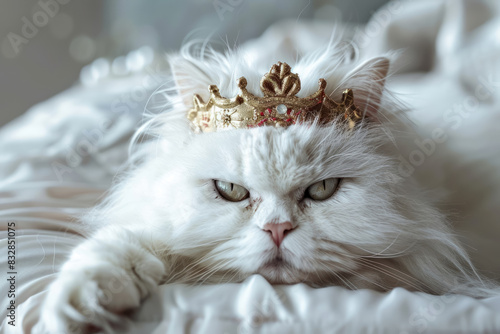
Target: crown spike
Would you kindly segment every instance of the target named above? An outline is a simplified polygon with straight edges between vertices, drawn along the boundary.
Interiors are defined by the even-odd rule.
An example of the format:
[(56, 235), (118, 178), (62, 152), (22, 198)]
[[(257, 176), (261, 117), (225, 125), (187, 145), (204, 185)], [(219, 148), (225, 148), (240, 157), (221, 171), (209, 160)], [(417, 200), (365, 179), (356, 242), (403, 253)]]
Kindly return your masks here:
[(260, 88), (265, 97), (256, 96), (247, 91), (247, 81), (245, 77), (239, 78), (238, 83), (241, 93), (231, 100), (221, 96), (219, 89), (216, 85), (209, 85), (210, 98), (205, 104), (199, 95), (193, 95), (193, 109), (188, 112), (188, 119), (196, 126), (199, 131), (205, 132), (216, 131), (228, 128), (250, 128), (267, 125), (283, 127), (318, 118), (321, 124), (326, 124), (343, 115), (351, 129), (362, 117), (362, 112), (354, 105), (354, 97), (352, 89), (348, 89), (343, 92), (341, 103), (337, 103), (324, 94), (327, 84), (325, 79), (319, 79), (317, 91), (304, 99), (296, 96), (301, 88), (301, 83), (298, 75), (291, 72), (291, 67), (283, 62), (279, 62), (271, 67), (270, 71), (263, 76), (260, 82)]

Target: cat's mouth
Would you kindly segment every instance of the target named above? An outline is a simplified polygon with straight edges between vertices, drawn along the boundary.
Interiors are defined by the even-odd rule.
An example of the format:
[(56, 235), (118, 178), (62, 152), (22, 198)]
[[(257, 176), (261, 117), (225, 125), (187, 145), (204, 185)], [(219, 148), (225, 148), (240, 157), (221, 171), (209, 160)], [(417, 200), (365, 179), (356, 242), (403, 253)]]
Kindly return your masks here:
[(286, 260), (279, 254), (266, 262), (258, 269), (257, 273), (261, 275), (267, 279), (270, 283), (275, 284), (286, 284), (293, 280), (295, 270), (290, 262)]
[(287, 261), (284, 260), (281, 256), (280, 254), (273, 259), (272, 260), (265, 263), (262, 267), (263, 268), (274, 268), (274, 269), (289, 265)]

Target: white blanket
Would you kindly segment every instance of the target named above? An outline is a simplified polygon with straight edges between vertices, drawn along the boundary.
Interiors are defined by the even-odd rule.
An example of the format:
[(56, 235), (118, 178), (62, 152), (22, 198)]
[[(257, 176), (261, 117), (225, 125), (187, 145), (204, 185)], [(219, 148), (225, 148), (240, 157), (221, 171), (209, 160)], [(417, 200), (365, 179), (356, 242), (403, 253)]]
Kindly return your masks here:
[[(15, 276), (15, 299), (7, 296), (12, 287), (6, 279), (1, 280), (1, 333), (29, 333), (38, 316), (38, 309), (49, 285), (71, 250), (83, 238), (78, 235), (80, 227), (74, 217), (95, 204), (105, 192), (127, 155), (127, 142), (139, 122), (151, 89), (160, 78), (143, 72), (125, 77), (106, 77), (91, 85), (78, 85), (35, 107), (0, 131), (0, 205), (2, 270), (7, 277)], [(278, 333), (437, 333), (500, 332), (500, 296), (479, 300), (460, 295), (434, 296), (397, 289), (384, 294), (368, 290), (351, 291), (338, 287), (314, 289), (302, 284), (290, 286), (272, 286), (256, 274), (240, 284), (224, 284), (213, 286), (166, 285), (135, 314), (130, 333)], [(358, 30), (358, 45), (363, 55), (378, 54), (392, 49), (407, 48), (399, 63), (399, 73), (389, 83), (392, 89), (400, 92), (415, 109), (413, 118), (425, 131), (432, 131), (436, 123), (454, 102), (467, 103), (466, 97), (476, 97), (475, 112), (460, 121), (460, 127), (479, 126), (486, 136), (500, 130), (500, 23), (497, 3), (493, 1), (454, 1), (395, 2), (381, 10), (368, 25)], [(478, 173), (489, 175), (490, 189), (477, 201), (470, 205), (469, 215), (483, 216), (474, 229), (467, 225), (459, 226), (481, 250), (474, 257), (482, 268), (494, 272), (499, 270), (498, 230), (500, 178), (498, 158), (490, 169), (483, 165)], [(301, 25), (303, 47), (328, 37), (330, 31), (312, 24)], [(7, 252), (7, 222), (15, 222), (16, 259), (14, 268), (10, 269), (3, 265)], [(472, 143), (459, 126), (448, 134), (455, 139), (446, 143), (455, 153)], [(249, 43), (248, 48), (286, 30), (286, 24), (271, 29), (260, 40)], [(499, 153), (499, 142), (483, 140), (479, 151)], [(11, 300), (16, 301), (15, 326), (10, 325), (7, 309)], [(476, 92), (482, 80), (491, 80), (485, 91)], [(446, 179), (446, 174), (430, 177), (430, 184), (437, 178)]]

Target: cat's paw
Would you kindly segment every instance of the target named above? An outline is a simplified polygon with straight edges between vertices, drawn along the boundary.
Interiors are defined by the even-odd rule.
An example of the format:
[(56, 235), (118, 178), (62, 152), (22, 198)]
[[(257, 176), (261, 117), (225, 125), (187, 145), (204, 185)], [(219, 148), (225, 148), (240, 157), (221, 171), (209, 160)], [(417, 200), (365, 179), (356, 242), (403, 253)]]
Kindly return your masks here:
[(156, 289), (165, 272), (164, 264), (151, 254), (145, 258), (135, 262), (128, 267), (122, 267), (104, 262), (78, 268), (74, 266), (67, 270), (63, 270), (58, 278), (50, 287), (45, 301), (41, 307), (39, 320), (33, 331), (34, 334), (49, 333), (54, 334), (102, 332), (111, 333), (117, 328), (126, 327), (129, 321), (125, 315), (126, 312), (140, 306), (142, 300)]

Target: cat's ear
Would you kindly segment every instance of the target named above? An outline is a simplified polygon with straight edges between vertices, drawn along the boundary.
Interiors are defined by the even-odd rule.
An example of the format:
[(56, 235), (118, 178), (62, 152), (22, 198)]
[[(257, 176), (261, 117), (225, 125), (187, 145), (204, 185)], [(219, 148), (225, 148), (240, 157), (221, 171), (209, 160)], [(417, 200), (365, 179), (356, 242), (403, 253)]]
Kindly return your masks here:
[(191, 108), (193, 105), (193, 98), (194, 94), (201, 95), (203, 98), (208, 97), (208, 87), (211, 83), (207, 75), (202, 68), (203, 64), (199, 61), (188, 59), (180, 55), (176, 55), (169, 57), (170, 66), (177, 92), (186, 108)]
[(376, 114), (380, 106), (385, 84), (385, 81), (389, 70), (390, 62), (388, 58), (383, 57), (379, 57), (368, 60), (347, 74), (341, 85), (346, 88), (352, 88), (354, 95), (354, 100), (357, 107), (367, 116), (371, 116), (376, 118)]

